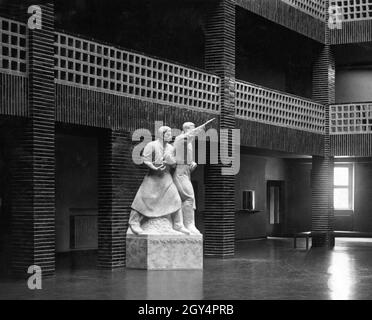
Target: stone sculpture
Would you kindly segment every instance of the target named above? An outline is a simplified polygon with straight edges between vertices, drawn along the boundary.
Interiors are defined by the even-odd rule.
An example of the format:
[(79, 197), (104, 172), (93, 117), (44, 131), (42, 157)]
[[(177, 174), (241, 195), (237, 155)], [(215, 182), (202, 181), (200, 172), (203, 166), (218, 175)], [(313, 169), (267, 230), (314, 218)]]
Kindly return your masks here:
[[(188, 122), (183, 125), (183, 130), (182, 134), (176, 137), (174, 147), (170, 143), (172, 137), (171, 128), (164, 126), (159, 129), (159, 138), (145, 146), (143, 153), (144, 164), (149, 168), (149, 172), (145, 177), (136, 195), (131, 207), (132, 208), (130, 216), (128, 234), (132, 233), (137, 235), (146, 234), (171, 235), (179, 234), (194, 235), (200, 235), (200, 232), (196, 229), (194, 214), (196, 208), (194, 192), (190, 178), (191, 173), (197, 166), (193, 159), (193, 155), (192, 142), (196, 135), (209, 123), (215, 119), (212, 119), (196, 129), (194, 123)], [(173, 179), (170, 172), (173, 167), (176, 167)], [(187, 153), (183, 151), (186, 143)]]
[(196, 129), (193, 122), (187, 122), (183, 124), (183, 133), (176, 137), (174, 144), (176, 163), (176, 169), (173, 178), (181, 198), (182, 202), (182, 209), (184, 226), (189, 231), (191, 235), (201, 235), (195, 224), (195, 212), (196, 208), (194, 190), (191, 181), (191, 174), (196, 168), (198, 164), (194, 161), (193, 142), (195, 138), (206, 125), (215, 120), (214, 118)]
[(149, 168), (149, 172), (145, 177), (136, 195), (131, 207), (132, 209), (129, 221), (129, 229), (135, 234), (151, 233), (158, 234), (190, 233), (184, 227), (182, 219), (181, 200), (170, 173), (170, 168), (176, 164), (174, 156), (174, 147), (169, 143), (172, 139), (171, 128), (164, 126), (159, 129), (159, 138), (156, 140), (147, 144), (144, 149), (143, 154), (144, 164)]
[[(192, 140), (212, 120), (197, 128), (190, 122), (184, 124), (182, 134), (176, 137), (174, 147), (169, 143), (172, 139), (171, 128), (162, 126), (159, 130), (159, 138), (155, 141), (148, 143), (145, 148), (143, 154), (144, 163), (149, 167), (149, 172), (145, 177), (132, 204), (132, 208), (126, 240), (126, 266), (130, 268), (152, 270), (203, 269), (203, 237), (196, 228), (194, 219), (195, 201), (194, 191), (190, 179), (191, 172), (197, 167), (193, 159)], [(170, 172), (172, 167), (176, 167), (173, 177)], [(187, 151), (183, 152), (185, 146)], [(187, 228), (184, 225), (184, 218)]]

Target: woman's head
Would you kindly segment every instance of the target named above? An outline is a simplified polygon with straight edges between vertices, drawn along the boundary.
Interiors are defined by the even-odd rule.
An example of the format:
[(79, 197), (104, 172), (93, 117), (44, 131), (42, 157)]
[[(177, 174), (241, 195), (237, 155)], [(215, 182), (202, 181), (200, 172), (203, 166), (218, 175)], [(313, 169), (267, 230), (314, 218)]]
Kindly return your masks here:
[(162, 140), (168, 142), (172, 140), (172, 132), (170, 127), (166, 126), (163, 126), (159, 128), (158, 132), (161, 139)]

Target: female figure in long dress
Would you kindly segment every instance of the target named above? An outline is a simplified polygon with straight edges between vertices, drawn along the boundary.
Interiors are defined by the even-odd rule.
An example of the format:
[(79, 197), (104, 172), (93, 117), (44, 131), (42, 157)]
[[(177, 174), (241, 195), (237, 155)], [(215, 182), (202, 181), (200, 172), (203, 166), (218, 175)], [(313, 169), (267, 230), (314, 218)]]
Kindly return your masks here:
[(153, 218), (157, 218), (165, 216), (172, 215), (173, 219), (173, 229), (189, 235), (189, 231), (183, 226), (183, 218), (181, 209), (182, 205), (180, 196), (173, 180), (170, 170), (176, 163), (174, 156), (174, 148), (169, 142), (172, 138), (171, 128), (164, 126), (159, 129), (159, 138), (156, 140), (147, 144), (144, 148), (143, 155), (144, 164), (149, 167), (149, 172), (145, 177), (136, 195), (131, 207), (132, 209), (129, 221), (129, 226), (133, 233), (140, 234), (144, 232), (141, 226), (142, 217)]

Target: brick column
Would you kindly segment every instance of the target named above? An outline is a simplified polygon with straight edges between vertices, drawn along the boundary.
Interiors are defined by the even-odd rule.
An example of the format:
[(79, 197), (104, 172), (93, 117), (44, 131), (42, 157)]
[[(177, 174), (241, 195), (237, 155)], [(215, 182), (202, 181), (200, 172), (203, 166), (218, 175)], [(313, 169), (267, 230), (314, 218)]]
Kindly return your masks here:
[(333, 207), (333, 159), (329, 157), (315, 157), (314, 155), (312, 163), (312, 230), (314, 233), (312, 240), (312, 247), (332, 247), (334, 244), (334, 239), (330, 232), (333, 231), (334, 214)]
[(144, 167), (135, 165), (132, 160), (132, 147), (131, 134), (119, 131), (107, 130), (101, 136), (99, 142), (99, 196), (98, 203), (99, 207), (98, 228), (98, 245), (99, 249), (98, 258), (98, 264), (99, 268), (110, 269), (125, 267), (126, 230), (127, 231), (131, 204), (145, 173)]
[(330, 233), (333, 229), (334, 214), (333, 205), (333, 159), (330, 155), (330, 104), (335, 103), (335, 60), (333, 50), (329, 43), (329, 29), (327, 23), (325, 26), (325, 38), (326, 42), (319, 51), (313, 66), (313, 99), (325, 106), (325, 124), (324, 147), (324, 157), (313, 157), (313, 162), (312, 179), (313, 183), (312, 190), (312, 231), (314, 232), (313, 241), (313, 247), (326, 246), (334, 246), (334, 240)]
[[(216, 74), (221, 78), (221, 104), (220, 129), (231, 129), (235, 128), (235, 0), (219, 0), (212, 3), (209, 9), (206, 26), (205, 61), (205, 69)], [(222, 164), (218, 165), (207, 165), (206, 169), (205, 204), (205, 247), (204, 249), (205, 255), (224, 257), (234, 256), (235, 232), (235, 176), (223, 176), (221, 173)]]
[(26, 276), (29, 265), (37, 265), (41, 267), (43, 275), (49, 275), (55, 273), (55, 123), (54, 67), (54, 8), (52, 4), (41, 6), (42, 12), (42, 29), (28, 30), (28, 54), (29, 88), (28, 93), (29, 117), (22, 129), (18, 145), (14, 153), (12, 168), (12, 246), (13, 258), (12, 264), (15, 272)]

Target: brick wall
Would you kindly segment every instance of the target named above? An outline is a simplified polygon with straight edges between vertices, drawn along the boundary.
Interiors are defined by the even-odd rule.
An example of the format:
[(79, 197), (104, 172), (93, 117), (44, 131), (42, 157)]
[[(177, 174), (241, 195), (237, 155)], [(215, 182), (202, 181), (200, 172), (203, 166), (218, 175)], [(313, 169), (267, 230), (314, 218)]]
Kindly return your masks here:
[(53, 274), (55, 270), (55, 182), (54, 174), (55, 170), (54, 140), (55, 130), (54, 106), (55, 108), (54, 83), (54, 6), (50, 4), (41, 6), (43, 14), (43, 24), (41, 30), (29, 30), (29, 71), (28, 112), (30, 116), (23, 127), (17, 148), (14, 153), (12, 181), (12, 231), (13, 253), (13, 268), (17, 273), (26, 274), (28, 266), (35, 264), (42, 268), (43, 275)]
[[(220, 129), (224, 129), (235, 128), (235, 88), (234, 84), (235, 76), (235, 1), (231, 0), (219, 0), (212, 4), (208, 14), (206, 28), (205, 68), (221, 77), (221, 84), (222, 88), (221, 99)], [(205, 254), (226, 257), (234, 255), (235, 229), (235, 203), (234, 198), (235, 176), (222, 176), (221, 171), (222, 165), (206, 165), (205, 208)], [(225, 140), (228, 137), (220, 137)]]
[(112, 269), (125, 266), (125, 243), (131, 204), (146, 172), (144, 166), (135, 165), (132, 160), (132, 149), (133, 145), (130, 133), (121, 131), (104, 130), (99, 139), (99, 157), (98, 204), (99, 208), (98, 227), (98, 244), (99, 248), (98, 257), (98, 263), (99, 267), (107, 269)]

